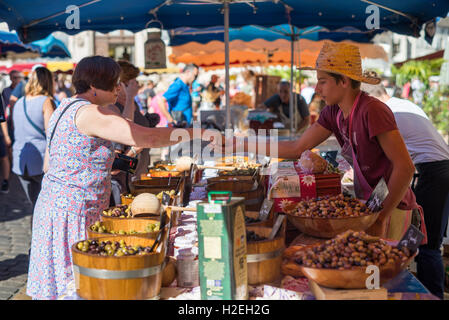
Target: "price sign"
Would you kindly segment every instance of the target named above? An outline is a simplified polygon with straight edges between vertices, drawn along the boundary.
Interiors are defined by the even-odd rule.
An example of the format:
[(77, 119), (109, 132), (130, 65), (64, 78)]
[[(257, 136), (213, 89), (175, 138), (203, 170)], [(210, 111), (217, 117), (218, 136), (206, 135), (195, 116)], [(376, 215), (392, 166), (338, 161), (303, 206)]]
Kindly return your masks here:
[(380, 211), (382, 207), (382, 204), (385, 199), (388, 195), (389, 191), (386, 183), (384, 179), (385, 178), (381, 178), (379, 182), (374, 189), (366, 203), (366, 205), (371, 211), (376, 212)]
[(170, 196), (166, 193), (164, 192), (162, 195), (162, 204), (165, 205), (169, 205), (170, 200), (171, 200)]
[(260, 221), (265, 221), (268, 217), (270, 212), (273, 205), (273, 201), (269, 200), (270, 199), (265, 199), (263, 202), (259, 213), (259, 217), (258, 217)]
[(420, 245), (423, 239), (424, 239), (424, 235), (418, 228), (411, 224), (402, 238), (399, 242), (397, 246), (398, 250), (405, 246), (406, 247), (412, 252), (415, 252)]

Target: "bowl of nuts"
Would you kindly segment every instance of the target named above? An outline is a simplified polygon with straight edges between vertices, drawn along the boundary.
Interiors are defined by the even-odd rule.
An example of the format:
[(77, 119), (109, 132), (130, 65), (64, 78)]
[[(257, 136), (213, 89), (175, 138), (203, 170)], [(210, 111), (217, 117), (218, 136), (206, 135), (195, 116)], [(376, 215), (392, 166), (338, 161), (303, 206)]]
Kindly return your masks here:
[(323, 286), (330, 288), (353, 289), (359, 289), (366, 288), (366, 282), (371, 273), (368, 266), (376, 266), (379, 270), (379, 279), (380, 285), (392, 279), (408, 266), (417, 253), (412, 253), (405, 247), (399, 249), (391, 245), (385, 240), (375, 237), (370, 236), (364, 232), (359, 232), (350, 230), (322, 244), (309, 246), (297, 252), (294, 260), (300, 267), (301, 272), (308, 278)]
[(374, 224), (378, 217), (379, 212), (373, 212), (361, 201), (346, 195), (341, 194), (336, 196), (326, 196), (317, 198), (313, 200), (302, 201), (286, 212), (289, 221), (300, 231), (308, 235), (320, 238), (332, 238), (339, 234), (348, 230), (360, 231), (364, 231)]

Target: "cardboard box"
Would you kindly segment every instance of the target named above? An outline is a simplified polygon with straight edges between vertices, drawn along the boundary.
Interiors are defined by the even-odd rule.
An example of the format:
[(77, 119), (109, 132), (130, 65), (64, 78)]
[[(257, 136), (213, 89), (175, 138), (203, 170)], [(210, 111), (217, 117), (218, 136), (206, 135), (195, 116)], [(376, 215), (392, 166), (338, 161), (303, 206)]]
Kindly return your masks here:
[(199, 248), (199, 270), (201, 293), (201, 299), (206, 300), (248, 300), (247, 272), (246, 245), (246, 233), (244, 217), (245, 209), (244, 198), (231, 198), (230, 203), (198, 203), (197, 208), (198, 242)]

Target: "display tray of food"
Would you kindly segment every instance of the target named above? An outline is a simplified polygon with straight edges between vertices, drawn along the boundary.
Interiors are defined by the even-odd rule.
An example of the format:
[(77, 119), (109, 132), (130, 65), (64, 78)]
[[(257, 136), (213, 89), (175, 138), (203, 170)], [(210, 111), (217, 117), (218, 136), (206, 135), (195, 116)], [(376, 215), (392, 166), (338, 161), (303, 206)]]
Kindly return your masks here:
[(143, 237), (152, 238), (156, 237), (160, 229), (160, 224), (158, 219), (121, 219), (119, 220), (97, 221), (93, 224), (88, 227), (87, 235), (91, 239), (101, 237), (106, 234), (111, 236), (120, 235), (137, 235)]
[(372, 212), (364, 203), (359, 200), (346, 195), (341, 194), (336, 196), (331, 196), (319, 197), (312, 200), (298, 202), (287, 208), (286, 213), (289, 221), (300, 231), (308, 235), (321, 238), (332, 238), (341, 233), (350, 229), (356, 231), (364, 231), (374, 224), (378, 217), (379, 212)]
[[(175, 189), (178, 185), (181, 181), (182, 177), (154, 177), (156, 178), (143, 179), (137, 180), (130, 183), (130, 188), (133, 195), (137, 195), (143, 193), (151, 193), (156, 195), (163, 191)], [(182, 188), (180, 188), (180, 192), (182, 193)]]
[(296, 252), (294, 261), (299, 265), (302, 273), (308, 278), (314, 281), (319, 285), (330, 288), (353, 289), (361, 289), (366, 288), (367, 270), (368, 266), (373, 265), (379, 267), (380, 285), (392, 279), (408, 266), (416, 255), (416, 252), (411, 252), (405, 247), (398, 249), (386, 240), (371, 236), (363, 232), (349, 230), (319, 245), (307, 246)]
[(114, 220), (133, 219), (137, 218), (140, 219), (154, 219), (159, 217), (162, 210), (166, 210), (169, 217), (170, 217), (171, 212), (161, 205), (164, 193), (171, 201), (174, 196), (174, 190), (170, 191), (164, 191), (156, 195), (149, 193), (144, 193), (137, 195), (129, 205), (123, 204), (109, 208), (101, 213), (101, 220), (104, 221)]

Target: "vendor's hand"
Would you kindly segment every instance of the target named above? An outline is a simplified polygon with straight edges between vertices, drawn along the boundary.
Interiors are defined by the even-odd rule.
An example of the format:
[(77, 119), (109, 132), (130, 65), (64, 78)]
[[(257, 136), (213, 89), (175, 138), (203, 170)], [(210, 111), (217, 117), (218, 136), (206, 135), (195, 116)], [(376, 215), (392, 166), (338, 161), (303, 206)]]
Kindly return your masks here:
[(370, 235), (375, 236), (385, 239), (387, 236), (387, 223), (388, 219), (384, 218), (378, 218), (374, 224), (369, 228), (365, 231)]

